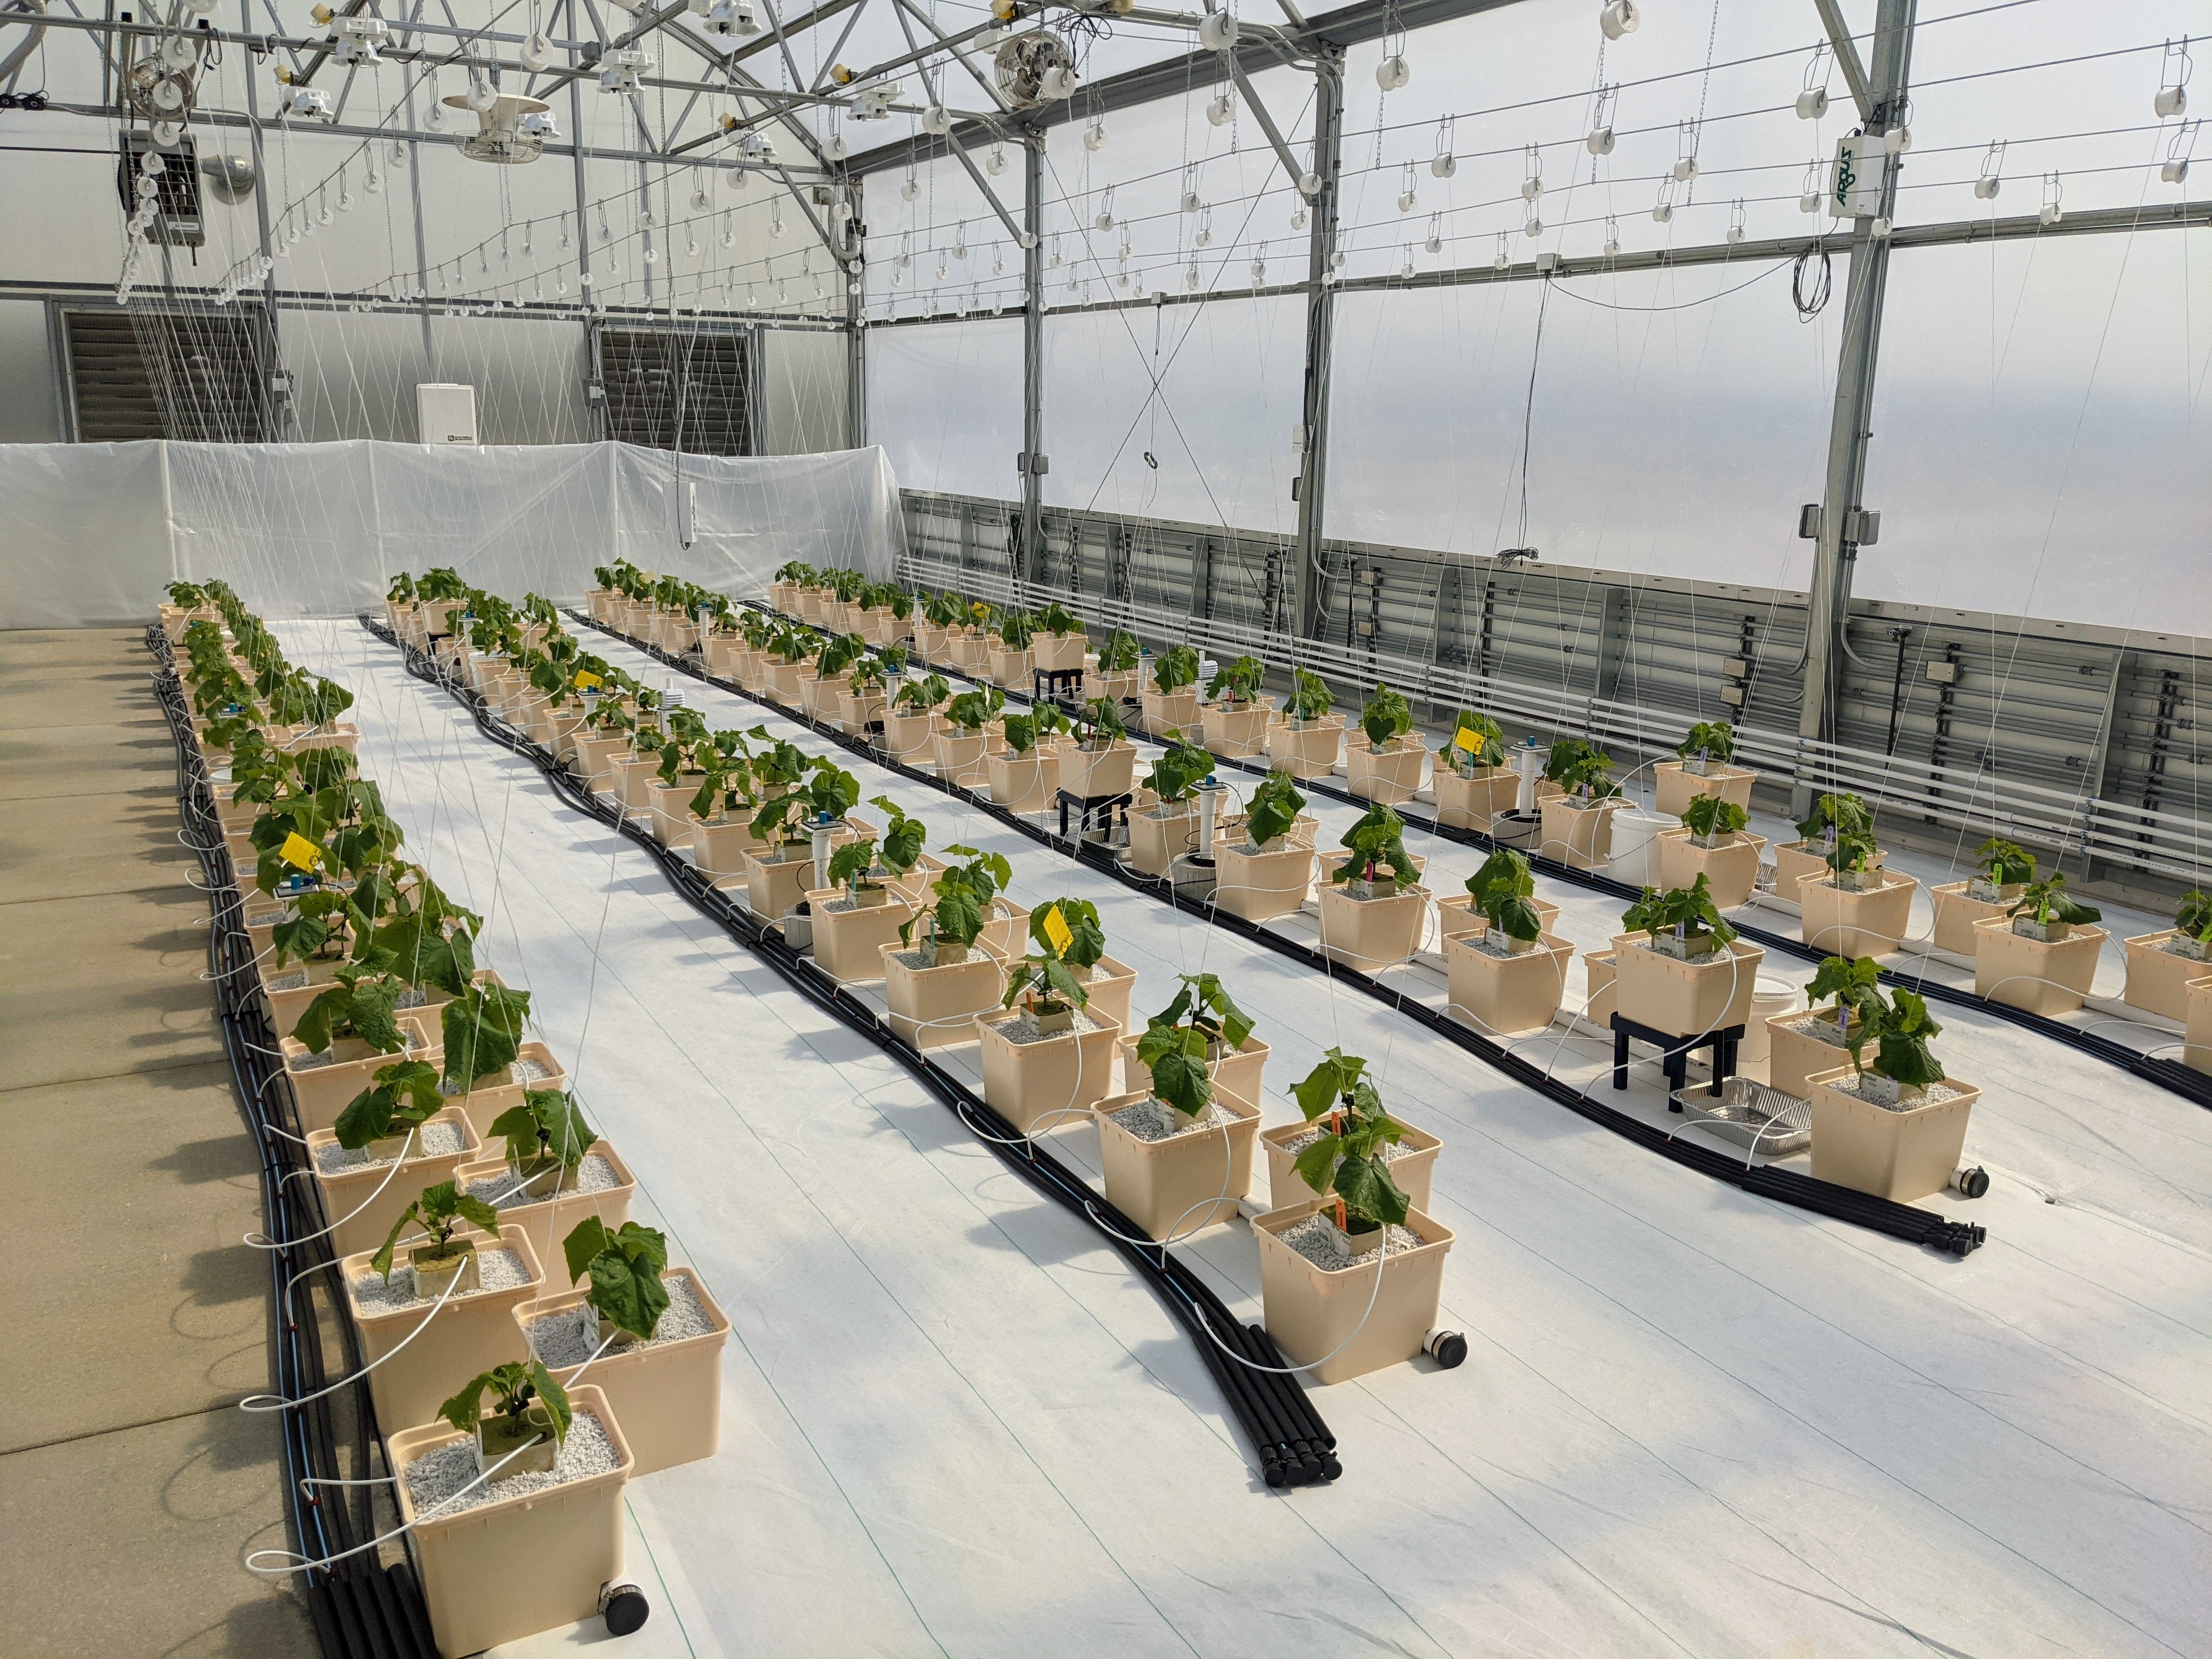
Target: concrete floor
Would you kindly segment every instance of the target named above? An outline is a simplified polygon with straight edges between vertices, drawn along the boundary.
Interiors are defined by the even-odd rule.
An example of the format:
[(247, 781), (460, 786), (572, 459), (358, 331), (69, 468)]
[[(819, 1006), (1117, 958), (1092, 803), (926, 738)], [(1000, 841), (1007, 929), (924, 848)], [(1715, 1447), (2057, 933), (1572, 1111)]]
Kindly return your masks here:
[(180, 1659), (313, 1654), (316, 1640), (299, 1601), (246, 1573), (240, 1559), (252, 1547), (283, 1546), (277, 1442), (272, 1420), (240, 1413), (235, 1401), (269, 1384), (265, 1268), (240, 1238), (262, 1223), (255, 1165), (224, 1064), (204, 970), (206, 902), (191, 886), (198, 864), (177, 839), (174, 747), (150, 690), (151, 662), (137, 630), (0, 631), (0, 1120), (11, 1151), (12, 1202), (0, 1210), (0, 1252), (18, 1267), (0, 1291), (0, 1318), (17, 1360), (0, 1375), (0, 1601), (17, 1612), (0, 1644), (10, 1656), (112, 1654)]

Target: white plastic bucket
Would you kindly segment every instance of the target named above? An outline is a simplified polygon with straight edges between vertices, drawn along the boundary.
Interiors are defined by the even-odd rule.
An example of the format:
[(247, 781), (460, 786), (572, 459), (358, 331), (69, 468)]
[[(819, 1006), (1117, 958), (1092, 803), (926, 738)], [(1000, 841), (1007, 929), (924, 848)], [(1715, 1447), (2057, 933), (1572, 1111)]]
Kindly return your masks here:
[(1769, 1018), (1796, 1010), (1801, 1001), (1801, 988), (1789, 981), (1761, 973), (1755, 981), (1749, 1021), (1737, 1055), (1741, 1063), (1765, 1062), (1770, 1055), (1770, 1035), (1765, 1022)]
[(1625, 807), (1613, 812), (1608, 873), (1615, 878), (1640, 887), (1656, 885), (1658, 861), (1657, 834), (1662, 830), (1679, 826), (1680, 820), (1672, 816)]

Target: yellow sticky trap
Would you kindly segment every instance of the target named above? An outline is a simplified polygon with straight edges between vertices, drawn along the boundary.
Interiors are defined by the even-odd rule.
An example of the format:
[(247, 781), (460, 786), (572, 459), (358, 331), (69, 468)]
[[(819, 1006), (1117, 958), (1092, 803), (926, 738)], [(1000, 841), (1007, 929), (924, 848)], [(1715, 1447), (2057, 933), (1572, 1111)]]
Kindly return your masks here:
[(1073, 942), (1072, 930), (1056, 904), (1048, 908), (1044, 914), (1042, 923), (1044, 933), (1056, 951), (1064, 954)]
[(294, 831), (288, 835), (279, 851), (279, 856), (285, 862), (301, 871), (310, 870), (321, 861), (321, 850), (318, 845)]
[(574, 685), (580, 690), (590, 690), (603, 684), (603, 678), (589, 671), (580, 671), (574, 678)]
[(1453, 741), (1453, 748), (1472, 755), (1480, 754), (1482, 745), (1480, 738), (1473, 728), (1462, 726), (1456, 731)]

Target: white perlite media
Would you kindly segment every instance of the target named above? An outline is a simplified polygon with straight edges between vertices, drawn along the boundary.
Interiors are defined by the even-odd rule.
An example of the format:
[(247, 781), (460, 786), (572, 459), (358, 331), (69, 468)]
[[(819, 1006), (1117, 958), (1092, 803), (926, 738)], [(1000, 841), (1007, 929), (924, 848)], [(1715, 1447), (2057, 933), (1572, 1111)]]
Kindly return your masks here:
[(265, 978), (264, 989), (270, 992), (279, 992), (306, 988), (309, 982), (308, 973), (304, 969), (296, 972)]
[(471, 1486), (478, 1479), (473, 1437), (462, 1437), (407, 1464), (404, 1474), (418, 1521), (433, 1510), (437, 1518), (459, 1513), (484, 1504), (544, 1491), (560, 1485), (615, 1471), (619, 1466), (612, 1444), (594, 1413), (580, 1411), (574, 1416), (553, 1471), (497, 1476)]
[(1860, 1086), (1860, 1078), (1855, 1077), (1828, 1085), (1842, 1092), (1893, 1112), (1905, 1112), (1960, 1097), (1960, 1091), (1943, 1082), (1930, 1083), (1917, 1097), (1905, 1096), (1893, 1103), (1871, 1097)]
[(1154, 1098), (1147, 1098), (1110, 1114), (1113, 1121), (1136, 1137), (1146, 1141), (1158, 1141), (1203, 1129), (1215, 1131), (1236, 1121), (1235, 1116), (1212, 1101), (1195, 1117), (1187, 1115)]
[[(1312, 1263), (1328, 1272), (1348, 1271), (1360, 1267), (1372, 1271), (1374, 1264), (1368, 1254), (1353, 1255), (1345, 1237), (1326, 1216), (1316, 1213), (1284, 1230), (1278, 1237)], [(1395, 1255), (1418, 1248), (1423, 1241), (1408, 1229), (1386, 1224), (1381, 1251), (1386, 1255)]]
[[(1320, 1140), (1328, 1131), (1325, 1123), (1316, 1123), (1283, 1144), (1282, 1149), (1294, 1156)], [(1401, 1141), (1395, 1143), (1384, 1143), (1377, 1149), (1387, 1164), (1410, 1154), (1418, 1149)]]
[[(653, 1347), (711, 1333), (713, 1327), (688, 1278), (672, 1273), (662, 1277), (671, 1299), (649, 1340), (607, 1349), (602, 1358), (638, 1348)], [(529, 1341), (533, 1352), (549, 1369), (558, 1371), (586, 1361), (599, 1344), (596, 1335), (587, 1342), (583, 1334), (583, 1316), (592, 1311), (587, 1309), (537, 1318), (529, 1327)]]
[[(374, 1315), (432, 1305), (437, 1298), (417, 1297), (404, 1251), (398, 1252), (394, 1271), (390, 1281), (374, 1273), (356, 1276), (350, 1284), (353, 1295), (362, 1313)], [(479, 1289), (449, 1298), (447, 1306), (479, 1294), (526, 1286), (532, 1280), (517, 1252), (507, 1249), (479, 1249), (477, 1253)]]
[(1099, 1023), (1080, 1009), (1073, 1010), (1069, 1031), (1059, 1033), (1048, 1033), (1038, 1030), (1021, 1017), (1000, 1022), (996, 1028), (1012, 1044), (1021, 1045), (1051, 1040), (1058, 1036), (1078, 1036), (1103, 1029)]
[(553, 1074), (548, 1068), (536, 1060), (525, 1057), (516, 1059), (511, 1068), (514, 1081), (526, 1085), (546, 1080)]
[[(451, 1121), (432, 1122), (422, 1126), (407, 1151), (408, 1159), (451, 1157), (467, 1149), (462, 1125)], [(373, 1155), (374, 1148), (347, 1149), (331, 1142), (316, 1148), (317, 1166), (321, 1174), (332, 1175), (392, 1164), (392, 1157)]]
[[(500, 1175), (470, 1182), (469, 1194), (501, 1209), (544, 1200), (550, 1195), (551, 1176), (542, 1177), (525, 1187), (520, 1177), (503, 1170)], [(562, 1194), (564, 1199), (584, 1194), (611, 1189), (620, 1184), (611, 1164), (602, 1156), (589, 1152), (579, 1166), (577, 1188)]]
[(1784, 1028), (1795, 1033), (1820, 1041), (1840, 1048), (1844, 1046), (1833, 1016), (1808, 1013), (1801, 1019), (1792, 1021)]

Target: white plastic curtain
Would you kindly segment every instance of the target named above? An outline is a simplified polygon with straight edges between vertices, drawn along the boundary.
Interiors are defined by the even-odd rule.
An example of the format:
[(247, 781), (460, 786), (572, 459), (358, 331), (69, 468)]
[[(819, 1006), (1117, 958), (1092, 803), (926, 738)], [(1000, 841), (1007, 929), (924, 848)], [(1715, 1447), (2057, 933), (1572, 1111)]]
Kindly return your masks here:
[(773, 569), (788, 560), (861, 568), (888, 580), (904, 544), (896, 479), (881, 448), (773, 458), (683, 456), (621, 444), (440, 448), (364, 440), (304, 445), (227, 445), (152, 441), (121, 444), (0, 446), (1, 628), (80, 626), (144, 619), (169, 580), (222, 576), (264, 616), (341, 616), (380, 604), (392, 574), (448, 565), (491, 591), (574, 599), (592, 584), (591, 569), (618, 555), (738, 597), (764, 595)]

